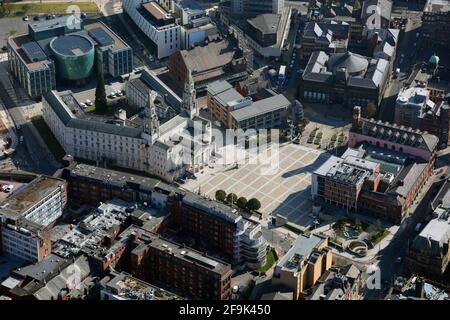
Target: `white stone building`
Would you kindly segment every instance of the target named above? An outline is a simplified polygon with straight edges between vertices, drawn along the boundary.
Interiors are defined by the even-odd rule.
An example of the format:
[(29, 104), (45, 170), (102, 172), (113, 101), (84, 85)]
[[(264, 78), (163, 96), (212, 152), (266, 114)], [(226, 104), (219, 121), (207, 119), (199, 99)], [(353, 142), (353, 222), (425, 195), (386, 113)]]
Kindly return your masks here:
[(209, 163), (211, 152), (211, 122), (199, 117), (195, 96), (196, 95), (192, 78), (185, 85), (181, 113), (160, 125), (155, 103), (155, 99), (158, 94), (154, 91), (150, 92), (149, 102), (142, 117), (127, 118), (120, 118), (113, 121), (95, 118), (86, 115), (70, 92), (59, 94), (55, 90), (43, 96), (43, 116), (47, 124), (66, 152), (76, 158), (96, 161), (98, 165), (114, 166), (136, 170), (156, 175), (168, 181), (176, 179), (184, 175), (187, 170), (196, 171)]

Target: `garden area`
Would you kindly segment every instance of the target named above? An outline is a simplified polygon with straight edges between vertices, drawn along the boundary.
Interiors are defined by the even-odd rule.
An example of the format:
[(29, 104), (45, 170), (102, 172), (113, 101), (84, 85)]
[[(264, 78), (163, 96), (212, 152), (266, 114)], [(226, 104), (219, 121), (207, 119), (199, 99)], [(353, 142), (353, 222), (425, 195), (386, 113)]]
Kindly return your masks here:
[(334, 242), (335, 247), (342, 247), (343, 243), (348, 240), (357, 239), (365, 239), (371, 242), (372, 245), (376, 245), (385, 238), (389, 234), (389, 230), (382, 227), (379, 222), (377, 226), (371, 225), (353, 218), (347, 217), (340, 219), (333, 224), (332, 228), (334, 232), (334, 237), (330, 237), (330, 241)]
[(330, 142), (327, 147), (328, 150), (331, 150), (342, 146), (345, 145), (346, 138), (343, 132), (338, 133), (334, 133), (332, 136), (330, 140)]
[(323, 132), (318, 128), (314, 128), (310, 133), (308, 138), (307, 143), (311, 144), (320, 145), (321, 140), (323, 135)]
[(275, 263), (278, 259), (278, 257), (274, 249), (270, 249), (267, 253), (265, 265), (256, 270), (257, 272), (264, 273), (268, 271)]

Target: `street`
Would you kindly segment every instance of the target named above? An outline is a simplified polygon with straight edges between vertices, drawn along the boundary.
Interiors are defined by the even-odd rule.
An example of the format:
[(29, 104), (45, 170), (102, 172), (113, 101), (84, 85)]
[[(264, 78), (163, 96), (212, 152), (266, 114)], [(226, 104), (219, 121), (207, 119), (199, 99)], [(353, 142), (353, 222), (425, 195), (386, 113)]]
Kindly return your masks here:
[(26, 160), (26, 168), (33, 172), (52, 175), (57, 168), (54, 157), (48, 149), (38, 132), (28, 120), (24, 114), (24, 110), (28, 104), (34, 103), (30, 99), (18, 90), (14, 89), (18, 87), (14, 80), (6, 69), (6, 63), (0, 63), (0, 98), (7, 109), (16, 127), (18, 134), (24, 136), (24, 143), (19, 145), (17, 150), (17, 154), (22, 156), (24, 163)]

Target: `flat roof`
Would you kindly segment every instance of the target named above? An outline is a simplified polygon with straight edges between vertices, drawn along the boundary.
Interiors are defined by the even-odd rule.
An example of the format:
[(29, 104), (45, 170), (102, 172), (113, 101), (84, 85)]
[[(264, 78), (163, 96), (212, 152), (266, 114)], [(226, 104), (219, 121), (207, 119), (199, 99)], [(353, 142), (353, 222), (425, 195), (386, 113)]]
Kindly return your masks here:
[(59, 188), (65, 184), (65, 180), (47, 176), (39, 176), (20, 190), (15, 192), (0, 204), (0, 208), (3, 210), (0, 213), (10, 218), (15, 218), (20, 217), (25, 214), (27, 210), (53, 192), (57, 188)]
[(162, 289), (158, 287), (143, 281), (125, 272), (122, 272), (118, 274), (113, 274), (113, 277), (105, 285), (111, 292), (122, 298), (129, 300), (183, 300), (183, 298), (171, 292)]
[(269, 97), (265, 99), (259, 100), (246, 107), (244, 107), (231, 111), (233, 118), (237, 121), (241, 121), (258, 116), (264, 114), (276, 111), (280, 109), (285, 109), (289, 107), (290, 103), (288, 99), (282, 94), (277, 94), (277, 95)]
[[(126, 48), (129, 48), (128, 44), (127, 44), (116, 34), (108, 27), (104, 23), (100, 22), (95, 22), (90, 24), (85, 25), (84, 28), (93, 39), (98, 42), (100, 46), (110, 46), (114, 50), (118, 50)], [(102, 35), (102, 37), (108, 37), (113, 40), (111, 44), (102, 44), (96, 39), (96, 35)]]
[(302, 234), (298, 236), (298, 237), (286, 254), (281, 258), (277, 264), (277, 268), (278, 267), (284, 268), (290, 270), (297, 270), (299, 266), (293, 261), (297, 257), (299, 262), (301, 258), (306, 262), (311, 254), (314, 248), (318, 247), (324, 240), (323, 238), (316, 235), (312, 234), (308, 236)]
[(87, 37), (77, 34), (70, 34), (66, 35), (56, 38), (51, 41), (50, 45), (52, 49), (55, 53), (60, 54), (67, 56), (80, 56), (92, 50), (93, 50), (94, 46), (93, 42)]
[(169, 13), (160, 6), (157, 2), (153, 1), (143, 4), (142, 6), (151, 16), (158, 20), (168, 20), (173, 18), (170, 13)]

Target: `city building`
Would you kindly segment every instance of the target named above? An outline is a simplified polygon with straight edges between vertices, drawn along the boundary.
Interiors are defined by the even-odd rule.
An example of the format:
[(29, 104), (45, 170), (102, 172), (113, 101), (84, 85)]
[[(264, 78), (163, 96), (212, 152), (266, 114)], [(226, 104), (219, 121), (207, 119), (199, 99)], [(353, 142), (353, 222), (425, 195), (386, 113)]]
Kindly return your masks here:
[(10, 276), (0, 284), (0, 288), (6, 291), (7, 295), (14, 299), (31, 300), (82, 300), (94, 297), (91, 292), (95, 285), (95, 278), (89, 265), (87, 257), (83, 255), (69, 259), (63, 259), (60, 257), (52, 254), (41, 261), (12, 271)]
[(29, 221), (38, 225), (47, 226), (51, 224), (61, 216), (67, 201), (66, 182), (61, 179), (45, 176), (39, 176), (34, 179), (17, 190), (0, 203), (0, 214), (3, 219), (9, 219), (14, 220), (17, 218), (24, 218)]
[(153, 45), (152, 52), (155, 52), (155, 56), (159, 59), (167, 57), (181, 49), (181, 27), (176, 22), (175, 17), (160, 6), (156, 1), (150, 0), (140, 1), (142, 0), (123, 0), (123, 10), (132, 20), (137, 26), (151, 41)]
[(231, 0), (229, 1), (221, 2), (222, 9), (230, 15), (236, 17), (252, 17), (256, 16), (260, 14), (264, 14), (268, 13), (279, 14), (283, 11), (284, 5), (284, 0), (265, 0), (261, 1), (251, 0)]
[(185, 86), (180, 113), (160, 125), (160, 121), (155, 103), (157, 93), (153, 91), (149, 94), (148, 104), (143, 111), (127, 118), (126, 112), (118, 112), (115, 118), (104, 116), (92, 116), (85, 112), (70, 91), (59, 92), (51, 91), (43, 96), (43, 118), (67, 154), (77, 158), (85, 159), (118, 167), (127, 168), (156, 175), (168, 181), (172, 181), (183, 176), (188, 171), (197, 171), (209, 162), (211, 151), (211, 125), (209, 121), (200, 117), (195, 98), (196, 94), (191, 76)]
[(215, 119), (219, 121), (225, 128), (232, 129), (259, 129), (281, 127), (285, 124), (290, 110), (291, 104), (283, 94), (277, 94), (272, 91), (268, 92), (269, 97), (254, 101), (249, 96), (244, 97), (226, 81), (217, 81), (208, 85), (207, 94), (207, 106), (212, 113)]
[(311, 294), (305, 299), (310, 300), (362, 300), (363, 297), (362, 292), (365, 285), (363, 274), (353, 263), (343, 268), (339, 268), (333, 267), (325, 272), (314, 287)]
[(371, 56), (375, 58), (380, 58), (386, 60), (390, 62), (391, 67), (390, 71), (392, 71), (392, 65), (395, 60), (400, 31), (399, 29), (371, 29), (364, 27), (362, 34), (363, 39), (361, 42), (364, 48), (365, 53), (367, 56)]
[(216, 26), (206, 14), (206, 11), (194, 0), (181, 0), (177, 1), (174, 1), (174, 16), (178, 19), (178, 23), (181, 27), (181, 49), (192, 49), (195, 45), (204, 44), (205, 42), (215, 38), (218, 36), (218, 30)]
[(236, 210), (215, 201), (205, 198), (200, 195), (179, 189), (155, 179), (115, 171), (77, 163), (74, 167), (65, 169), (62, 176), (68, 181), (69, 191), (74, 200), (91, 204), (95, 204), (117, 198), (129, 202), (145, 202), (156, 209), (168, 211), (167, 224), (163, 221), (157, 220), (158, 225), (162, 224), (176, 230), (186, 230), (185, 234), (198, 242), (198, 247), (202, 246), (205, 250), (209, 247), (214, 248), (215, 252), (225, 257), (234, 264), (243, 264), (250, 268), (257, 268), (264, 264), (267, 244), (261, 233), (261, 226), (253, 221), (246, 219)]
[(312, 185), (311, 190), (313, 198), (320, 197), (327, 202), (351, 209), (357, 210), (358, 202), (363, 186), (369, 190), (376, 190), (381, 179), (380, 170), (380, 164), (375, 162), (364, 160), (356, 156), (344, 154), (341, 158), (332, 156), (312, 174)]
[(302, 233), (297, 239), (289, 250), (277, 263), (274, 270), (272, 281), (272, 285), (283, 285), (294, 291), (293, 300), (304, 299), (306, 290), (314, 286), (323, 274), (330, 269), (332, 262), (332, 254), (331, 250), (328, 246), (328, 238), (317, 234), (303, 235)]
[[(0, 203), (0, 221), (1, 249), (4, 254), (15, 256), (24, 260), (33, 262), (40, 261), (51, 253), (51, 243), (48, 231), (52, 224), (61, 216), (67, 201), (66, 181), (60, 179), (44, 176), (37, 176), (23, 184), (8, 197)], [(23, 177), (17, 176), (22, 181)]]
[(170, 288), (180, 295), (188, 299), (199, 300), (203, 299), (212, 300), (224, 300), (229, 298), (231, 294), (231, 275), (232, 271), (230, 265), (222, 261), (180, 244), (163, 238), (157, 235), (144, 232), (134, 227), (132, 227), (133, 248), (130, 253), (130, 269), (131, 273), (139, 278), (163, 288)]
[(390, 65), (389, 61), (382, 58), (370, 58), (350, 52), (342, 53), (334, 53), (328, 54), (322, 51), (314, 51), (311, 56), (303, 74), (300, 79), (299, 92), (299, 98), (304, 102), (310, 102), (330, 104), (340, 104), (352, 107), (356, 105), (361, 105), (366, 113), (371, 113), (378, 108), (385, 90), (387, 82), (390, 76)]
[(154, 71), (145, 67), (141, 70), (136, 70), (130, 74), (129, 78), (125, 85), (125, 91), (128, 105), (137, 111), (149, 105), (149, 93), (153, 91), (159, 92), (155, 102), (156, 110), (159, 119), (163, 122), (173, 117), (181, 110), (183, 102), (182, 98), (163, 82)]
[(106, 276), (101, 280), (102, 284), (102, 288), (100, 292), (100, 299), (103, 300), (182, 300), (183, 298), (175, 294), (145, 282), (125, 272), (112, 271), (110, 275)]
[(450, 259), (450, 252), (449, 248), (450, 242), (450, 187), (450, 181), (447, 180), (441, 188), (432, 204), (433, 211), (433, 217), (413, 240), (408, 249), (405, 259), (405, 269), (411, 274), (426, 277), (433, 280), (442, 281), (447, 270)]
[(204, 92), (208, 83), (219, 79), (226, 80), (233, 82), (239, 81), (245, 79), (248, 75), (246, 68), (247, 62), (243, 56), (241, 51), (235, 46), (233, 42), (226, 39), (214, 41), (202, 46), (197, 46), (190, 50), (181, 50), (171, 55), (169, 59), (169, 69), (171, 74), (177, 82), (184, 83), (188, 77), (189, 69), (191, 72), (197, 93)]
[(450, 1), (446, 0), (428, 0), (424, 8), (422, 18), (422, 37), (424, 41), (424, 46), (429, 47), (448, 49), (449, 45), (448, 40), (450, 36), (450, 32), (448, 26), (450, 22)]
[(36, 98), (55, 88), (57, 79), (67, 82), (76, 83), (84, 83), (93, 73), (96, 55), (98, 63), (102, 63), (104, 74), (113, 77), (118, 77), (131, 71), (133, 67), (133, 53), (130, 47), (102, 22), (97, 22), (85, 25), (83, 21), (78, 21), (72, 15), (49, 20), (30, 23), (28, 27), (28, 34), (24, 34), (10, 37), (7, 42), (9, 66), (11, 71), (19, 83), (31, 97)]
[(362, 0), (361, 16), (362, 24), (370, 28), (373, 28), (380, 29), (378, 28), (387, 29), (390, 27), (391, 16), (393, 4), (393, 1), (387, 0)]
[(334, 21), (328, 22), (317, 22), (311, 21), (307, 22), (303, 30), (300, 53), (300, 59), (306, 62), (309, 60), (313, 52), (318, 51), (322, 51), (328, 54), (346, 52), (350, 38), (350, 25), (345, 22), (338, 22)]
[(397, 98), (395, 108), (395, 123), (398, 125), (429, 132), (439, 138), (439, 148), (442, 149), (447, 147), (449, 140), (450, 128), (450, 107), (447, 101), (442, 101), (435, 103), (430, 100), (430, 90), (420, 87), (412, 87), (408, 88), (402, 89)]
[[(399, 224), (406, 216), (410, 207), (417, 198), (420, 191), (433, 171), (437, 148), (438, 140), (436, 136), (416, 130), (374, 120), (361, 118), (361, 107), (355, 107), (352, 127), (349, 133), (348, 148), (341, 158), (332, 157), (312, 174), (312, 195), (313, 199), (334, 203), (345, 208), (367, 213)], [(335, 192), (338, 187), (345, 188), (348, 192)], [(379, 164), (379, 173), (376, 166), (372, 163)], [(366, 167), (373, 168), (373, 171), (368, 171)], [(354, 163), (350, 167), (349, 159)]]
[(286, 6), (279, 14), (271, 13), (260, 14), (247, 20), (243, 30), (247, 44), (255, 53), (257, 55), (267, 58), (280, 57), (288, 37), (292, 15), (292, 8)]

